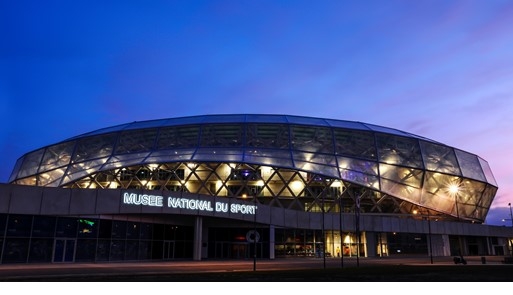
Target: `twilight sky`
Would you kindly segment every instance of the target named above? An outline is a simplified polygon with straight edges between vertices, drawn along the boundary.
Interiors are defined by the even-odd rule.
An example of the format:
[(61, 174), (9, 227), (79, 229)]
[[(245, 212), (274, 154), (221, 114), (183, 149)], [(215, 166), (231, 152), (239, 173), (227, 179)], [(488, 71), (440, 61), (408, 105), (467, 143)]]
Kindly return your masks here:
[(17, 159), (29, 151), (93, 130), (134, 121), (207, 114), (250, 113), (286, 114), (358, 121), (390, 127), (420, 135), (478, 155), (488, 162), (499, 185), (499, 189), (487, 219), (486, 224), (508, 225), (500, 220), (511, 217), (508, 204), (513, 198), (513, 1), (484, 0), (402, 0), (314, 1), (310, 0), (168, 1), (16, 1), (0, 1), (0, 182), (6, 183)]

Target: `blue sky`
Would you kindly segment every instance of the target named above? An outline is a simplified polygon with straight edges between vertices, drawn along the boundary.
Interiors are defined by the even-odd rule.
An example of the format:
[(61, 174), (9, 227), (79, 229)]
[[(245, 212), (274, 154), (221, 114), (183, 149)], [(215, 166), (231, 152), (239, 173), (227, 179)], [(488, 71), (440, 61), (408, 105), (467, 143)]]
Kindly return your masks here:
[(501, 218), (510, 218), (508, 205), (513, 199), (513, 2), (493, 0), (457, 1), (438, 0), (280, 1), (25, 1), (0, 1), (0, 182), (7, 182), (16, 160), (26, 152), (90, 131), (127, 122), (194, 115), (238, 113), (266, 113), (299, 115), (358, 121), (399, 129), (432, 139), (477, 154), (488, 162), (500, 187), (486, 222), (490, 224), (506, 225)]

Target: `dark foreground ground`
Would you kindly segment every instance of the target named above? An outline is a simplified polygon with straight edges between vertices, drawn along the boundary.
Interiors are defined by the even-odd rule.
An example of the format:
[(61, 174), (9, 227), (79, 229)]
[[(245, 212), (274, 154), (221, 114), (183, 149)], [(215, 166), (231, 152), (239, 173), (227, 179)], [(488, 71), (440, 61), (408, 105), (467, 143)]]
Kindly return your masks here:
[(338, 260), (328, 260), (324, 266), (321, 260), (307, 260), (303, 259), (289, 260), (275, 260), (259, 261), (253, 271), (253, 261), (222, 261), (143, 263), (102, 263), (80, 264), (48, 264), (27, 266), (23, 265), (0, 265), (0, 282), (513, 282), (513, 264), (505, 264), (497, 257), (488, 257), (487, 263), (482, 263), (479, 257), (469, 258), (467, 265), (453, 264), (451, 257), (435, 258), (434, 263), (430, 264), (428, 259), (423, 257), (403, 259), (362, 259), (359, 264), (354, 260), (347, 259), (342, 267)]
[[(367, 268), (323, 269), (302, 270), (242, 272), (222, 273), (216, 272), (212, 273), (188, 274), (131, 275), (99, 276), (89, 275), (85, 277), (64, 277), (42, 280), (46, 281), (101, 282), (130, 282), (134, 281), (143, 282), (513, 282), (513, 266), (467, 266), (458, 267), (452, 266), (382, 266)], [(37, 277), (29, 281), (38, 281)]]

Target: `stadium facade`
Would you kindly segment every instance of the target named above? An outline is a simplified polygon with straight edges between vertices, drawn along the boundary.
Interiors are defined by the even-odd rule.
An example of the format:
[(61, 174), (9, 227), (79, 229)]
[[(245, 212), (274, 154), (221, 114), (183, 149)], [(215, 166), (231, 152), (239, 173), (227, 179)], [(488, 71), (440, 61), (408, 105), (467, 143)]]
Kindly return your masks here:
[(477, 155), (407, 132), (366, 123), (308, 117), (280, 115), (237, 114), (195, 116), (128, 123), (87, 133), (32, 151), (19, 158), (7, 184), (0, 184), (0, 227), (1, 263), (132, 261), (187, 259), (270, 259), (293, 256), (320, 257), (366, 257), (417, 254), (434, 256), (467, 255), (509, 255), (511, 228), (486, 225), (484, 221), (498, 188), (489, 164)]

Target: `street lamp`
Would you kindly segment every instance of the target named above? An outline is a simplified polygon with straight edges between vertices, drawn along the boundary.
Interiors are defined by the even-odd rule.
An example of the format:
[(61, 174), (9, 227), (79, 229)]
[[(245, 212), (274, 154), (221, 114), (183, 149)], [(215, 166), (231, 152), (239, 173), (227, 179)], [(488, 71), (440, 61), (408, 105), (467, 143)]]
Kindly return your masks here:
[[(510, 212), (510, 219), (511, 223), (513, 229), (513, 215), (511, 205), (511, 203), (508, 203), (509, 208)], [(512, 257), (513, 255), (513, 245), (511, 243), (511, 238), (508, 238), (508, 242), (510, 246), (511, 250), (510, 251)], [(503, 223), (504, 222), (508, 219), (502, 219)]]
[(361, 196), (359, 193), (356, 197), (355, 202), (355, 228), (357, 247), (356, 246), (357, 251), (356, 260), (356, 266), (359, 267), (360, 246), (361, 239), (360, 236), (360, 200)]
[(254, 251), (253, 271), (256, 271), (256, 267), (257, 249), (257, 239), (256, 220), (256, 211), (257, 207), (256, 202), (256, 195), (253, 196), (254, 208), (254, 233), (253, 244), (254, 248), (253, 253)]
[(340, 240), (341, 264), (341, 268), (345, 267), (343, 265), (344, 248), (343, 233), (343, 219), (342, 214), (343, 210), (342, 201), (342, 194), (343, 193), (339, 194), (339, 209), (340, 213), (339, 215), (339, 219), (340, 231), (339, 229), (340, 236)]

